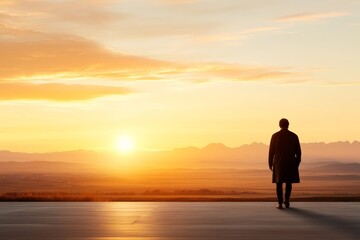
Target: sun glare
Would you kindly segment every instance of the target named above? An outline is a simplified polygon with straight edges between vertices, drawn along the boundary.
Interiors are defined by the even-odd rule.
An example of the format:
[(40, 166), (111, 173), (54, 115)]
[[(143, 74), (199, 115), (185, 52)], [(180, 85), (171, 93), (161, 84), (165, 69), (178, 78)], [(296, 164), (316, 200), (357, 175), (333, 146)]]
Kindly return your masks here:
[(117, 149), (119, 152), (126, 153), (132, 152), (134, 149), (134, 142), (132, 138), (124, 135), (125, 136), (120, 136), (117, 141)]

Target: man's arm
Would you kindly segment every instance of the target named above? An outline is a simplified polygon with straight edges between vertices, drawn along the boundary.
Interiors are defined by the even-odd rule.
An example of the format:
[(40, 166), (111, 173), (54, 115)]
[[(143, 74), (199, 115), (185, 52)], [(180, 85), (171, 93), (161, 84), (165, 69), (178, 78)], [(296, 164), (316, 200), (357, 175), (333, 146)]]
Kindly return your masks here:
[(274, 144), (275, 146), (274, 134), (271, 138), (269, 150), (268, 161), (270, 171), (271, 170), (273, 170), (273, 161), (275, 153), (275, 148)]
[(302, 152), (301, 153), (301, 149), (300, 142), (298, 136), (296, 136), (296, 144), (295, 148), (296, 146), (295, 151), (296, 149), (295, 153), (298, 167), (300, 165)]

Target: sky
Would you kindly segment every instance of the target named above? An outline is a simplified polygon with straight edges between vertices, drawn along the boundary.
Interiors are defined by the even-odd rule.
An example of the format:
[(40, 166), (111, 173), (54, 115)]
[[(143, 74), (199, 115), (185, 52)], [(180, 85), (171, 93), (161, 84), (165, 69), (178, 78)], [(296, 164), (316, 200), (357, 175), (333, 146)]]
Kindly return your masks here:
[(230, 147), (259, 142), (268, 144), (272, 133), (278, 130), (278, 120), (284, 117), (290, 120), (290, 129), (298, 134), (301, 142), (327, 142), (360, 140), (360, 64), (360, 1), (352, 0), (117, 0), (0, 0), (0, 149), (29, 152), (63, 151), (76, 149), (103, 150), (114, 150), (118, 138), (125, 135), (134, 140), (136, 150), (167, 150), (188, 146), (203, 147), (210, 143), (222, 143)]

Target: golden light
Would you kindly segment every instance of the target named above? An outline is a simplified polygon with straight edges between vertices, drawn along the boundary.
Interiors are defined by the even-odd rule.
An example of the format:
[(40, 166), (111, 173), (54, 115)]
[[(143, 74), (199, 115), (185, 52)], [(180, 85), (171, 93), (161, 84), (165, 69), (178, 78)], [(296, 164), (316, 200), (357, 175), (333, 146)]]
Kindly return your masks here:
[(129, 136), (125, 135), (121, 136), (120, 136), (117, 141), (117, 145), (116, 146), (118, 151), (124, 153), (128, 153), (133, 151), (134, 149), (135, 148), (133, 139)]

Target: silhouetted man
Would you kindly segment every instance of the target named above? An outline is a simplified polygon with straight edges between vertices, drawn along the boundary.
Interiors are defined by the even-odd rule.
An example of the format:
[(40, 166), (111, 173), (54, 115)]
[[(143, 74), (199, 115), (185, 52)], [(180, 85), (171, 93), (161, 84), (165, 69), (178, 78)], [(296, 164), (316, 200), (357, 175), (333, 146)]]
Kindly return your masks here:
[[(292, 187), (292, 183), (299, 183), (300, 181), (298, 168), (301, 161), (301, 149), (299, 140), (296, 134), (288, 130), (289, 125), (289, 121), (283, 118), (279, 121), (279, 125), (281, 130), (273, 134), (271, 139), (269, 151), (269, 157), (268, 161), (270, 170), (273, 170), (272, 182), (276, 184), (276, 188), (278, 203), (277, 208), (282, 209), (282, 203), (284, 203), (286, 208), (289, 208), (290, 204), (290, 198)], [(285, 201), (283, 201), (283, 191), (282, 186), (286, 182)]]

